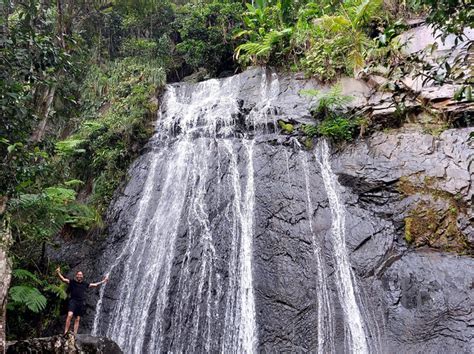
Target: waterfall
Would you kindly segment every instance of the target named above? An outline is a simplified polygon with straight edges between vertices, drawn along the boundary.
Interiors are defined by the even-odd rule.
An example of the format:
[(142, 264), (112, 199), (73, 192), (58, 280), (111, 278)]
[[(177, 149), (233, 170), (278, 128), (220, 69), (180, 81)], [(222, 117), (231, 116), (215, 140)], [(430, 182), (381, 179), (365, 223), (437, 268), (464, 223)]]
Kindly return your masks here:
[(357, 302), (357, 285), (350, 265), (348, 253), (346, 248), (345, 233), (345, 209), (338, 191), (339, 187), (336, 176), (332, 170), (329, 159), (329, 150), (327, 141), (323, 140), (318, 144), (317, 159), (320, 166), (324, 184), (328, 197), (332, 220), (332, 240), (333, 244), (337, 278), (336, 285), (338, 291), (339, 299), (343, 308), (345, 318), (349, 331), (349, 341), (348, 345), (351, 351), (355, 353), (368, 353), (368, 347), (363, 318)]
[[(278, 133), (278, 118), (284, 119), (280, 95), (296, 84), (278, 80), (277, 74), (268, 70), (256, 70), (245, 83), (239, 75), (220, 80), (211, 80), (195, 84), (180, 83), (167, 86), (156, 124), (156, 131), (149, 144), (148, 152), (138, 160), (130, 175), (131, 192), (120, 197), (118, 204), (121, 209), (117, 223), (124, 227), (117, 236), (120, 241), (118, 250), (114, 249), (106, 270), (110, 275), (110, 283), (100, 290), (93, 326), (93, 334), (109, 336), (127, 353), (197, 352), (250, 353), (259, 352), (273, 329), (265, 328), (257, 314), (270, 314), (276, 318), (281, 305), (290, 313), (303, 307), (302, 315), (310, 322), (308, 334), (317, 335), (317, 340), (308, 339), (294, 349), (322, 353), (334, 353), (345, 345), (348, 352), (363, 353), (369, 350), (364, 321), (364, 309), (359, 309), (360, 298), (345, 243), (345, 212), (336, 178), (330, 167), (328, 147), (325, 142), (318, 144), (315, 156), (295, 145), (297, 152), (292, 154), (292, 167), (303, 172), (305, 176), (291, 176), (289, 147), (296, 139)], [(301, 241), (301, 254), (307, 254), (304, 285), (309, 279), (308, 300), (293, 306), (291, 298), (272, 293), (271, 285), (261, 275), (271, 257), (261, 257), (262, 248), (253, 250), (259, 239), (267, 237), (268, 220), (262, 222), (262, 215), (275, 217), (289, 229), (284, 235), (274, 231), (279, 248), (280, 237), (299, 239), (298, 233), (311, 235), (311, 239)], [(327, 194), (331, 215), (331, 238), (325, 238), (324, 228), (312, 219)], [(273, 185), (261, 184), (269, 170), (284, 182), (285, 200), (278, 199), (284, 193), (273, 193)], [(285, 219), (283, 208), (289, 201), (301, 204), (293, 210), (289, 221)], [(317, 176), (320, 170), (324, 184), (311, 187), (311, 176)], [(292, 339), (276, 336), (285, 348), (291, 348)], [(300, 254), (288, 252), (292, 262), (298, 263), (296, 259)], [(342, 308), (344, 321), (340, 317), (337, 299)], [(287, 104), (294, 108), (298, 105), (291, 99)], [(268, 167), (267, 161), (276, 161), (276, 165)], [(269, 193), (270, 199), (262, 198), (262, 193)], [(345, 335), (338, 326), (343, 322)], [(285, 323), (278, 323), (276, 328), (285, 327)]]
[[(112, 282), (120, 282), (121, 287), (111, 295), (108, 286), (101, 289), (93, 326), (93, 333), (105, 335), (116, 341), (125, 352), (136, 353), (207, 351), (211, 352), (252, 353), (256, 351), (257, 333), (253, 279), (253, 246), (255, 194), (253, 157), (256, 147), (253, 137), (259, 129), (267, 130), (271, 114), (268, 102), (279, 92), (276, 74), (267, 76), (263, 70), (260, 92), (262, 104), (256, 105), (243, 122), (239, 119), (240, 109), (236, 97), (240, 83), (238, 77), (221, 80), (211, 80), (194, 85), (179, 84), (167, 86), (157, 123), (156, 133), (151, 141), (152, 151), (148, 153), (147, 170), (136, 213), (120, 252), (108, 268)], [(215, 193), (208, 192), (215, 186)]]
[(334, 327), (333, 323), (334, 319), (334, 314), (328, 289), (328, 283), (326, 269), (323, 260), (323, 256), (321, 246), (322, 241), (317, 239), (313, 228), (312, 213), (314, 209), (311, 197), (310, 180), (308, 165), (307, 156), (303, 156), (302, 161), (303, 169), (305, 177), (305, 185), (307, 208), (307, 215), (309, 222), (309, 226), (312, 237), (313, 250), (316, 263), (317, 274), (316, 283), (317, 307), (317, 324), (318, 344), (317, 353), (335, 353), (334, 338)]

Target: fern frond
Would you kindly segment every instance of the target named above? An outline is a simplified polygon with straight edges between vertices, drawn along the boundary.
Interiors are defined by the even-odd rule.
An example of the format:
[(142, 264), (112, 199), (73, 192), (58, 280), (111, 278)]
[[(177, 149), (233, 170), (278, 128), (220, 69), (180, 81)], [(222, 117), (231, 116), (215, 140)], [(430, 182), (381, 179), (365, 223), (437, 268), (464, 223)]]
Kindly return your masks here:
[(32, 287), (24, 285), (10, 287), (9, 293), (11, 300), (17, 303), (24, 305), (33, 312), (37, 313), (45, 309), (47, 304), (47, 300), (41, 293), (37, 288)]
[(54, 294), (59, 298), (63, 300), (64, 300), (67, 298), (67, 294), (65, 284), (58, 285), (52, 284), (50, 284), (43, 289), (46, 291), (48, 291)]
[(65, 140), (57, 142), (55, 146), (56, 150), (56, 152), (60, 155), (69, 155), (73, 153), (81, 153), (85, 152), (85, 149), (82, 149), (78, 147), (86, 140), (80, 139), (76, 139), (70, 138)]
[(12, 275), (15, 279), (22, 280), (30, 280), (37, 284), (41, 284), (42, 282), (38, 279), (36, 275), (27, 270), (23, 269), (15, 269), (12, 271)]
[(50, 200), (57, 203), (64, 204), (65, 204), (74, 200), (75, 200), (77, 192), (72, 189), (65, 188), (59, 187), (49, 187), (44, 190), (44, 192), (49, 200)]

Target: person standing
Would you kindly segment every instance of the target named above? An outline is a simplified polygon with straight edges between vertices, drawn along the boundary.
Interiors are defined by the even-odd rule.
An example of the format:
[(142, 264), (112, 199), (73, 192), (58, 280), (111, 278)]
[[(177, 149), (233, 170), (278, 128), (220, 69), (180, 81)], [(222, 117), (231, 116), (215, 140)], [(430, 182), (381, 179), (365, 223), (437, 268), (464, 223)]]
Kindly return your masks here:
[(65, 283), (69, 284), (69, 289), (70, 297), (68, 305), (68, 310), (65, 327), (64, 334), (66, 334), (69, 330), (72, 318), (75, 316), (74, 327), (74, 334), (77, 334), (79, 326), (81, 316), (83, 316), (85, 311), (86, 290), (89, 288), (93, 288), (105, 283), (108, 281), (108, 275), (105, 276), (102, 281), (94, 283), (89, 283), (84, 280), (84, 276), (82, 271), (77, 271), (73, 279), (68, 279), (61, 274), (60, 266), (56, 270), (57, 274), (61, 281)]

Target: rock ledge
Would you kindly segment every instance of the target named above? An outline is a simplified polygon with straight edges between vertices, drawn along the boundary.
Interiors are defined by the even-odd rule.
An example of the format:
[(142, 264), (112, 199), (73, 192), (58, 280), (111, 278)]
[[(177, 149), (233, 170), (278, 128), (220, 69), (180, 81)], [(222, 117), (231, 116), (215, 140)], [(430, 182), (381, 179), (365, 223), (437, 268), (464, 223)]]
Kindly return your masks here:
[(75, 337), (71, 334), (40, 338), (34, 338), (26, 340), (8, 343), (8, 345), (6, 353), (11, 354), (22, 353), (68, 353), (81, 354), (85, 353), (106, 354), (119, 354), (123, 353), (119, 346), (113, 341), (105, 337), (96, 337), (89, 335), (78, 335)]

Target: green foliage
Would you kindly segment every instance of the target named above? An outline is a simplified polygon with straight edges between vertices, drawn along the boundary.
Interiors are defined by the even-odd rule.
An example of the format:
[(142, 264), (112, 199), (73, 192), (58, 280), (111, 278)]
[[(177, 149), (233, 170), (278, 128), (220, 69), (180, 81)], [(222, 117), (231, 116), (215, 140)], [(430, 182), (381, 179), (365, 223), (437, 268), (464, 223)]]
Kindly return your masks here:
[(248, 41), (238, 46), (235, 51), (235, 57), (242, 65), (255, 64), (273, 64), (282, 60), (289, 45), (289, 40), (292, 32), (292, 28), (285, 25), (282, 16), (281, 2), (279, 0), (275, 6), (267, 6), (266, 2), (259, 4), (255, 7), (247, 3), (247, 12), (244, 13), (243, 20), (246, 28), (236, 33), (234, 38), (247, 38)]
[(367, 26), (378, 17), (381, 4), (381, 0), (359, 0), (345, 2), (332, 10), (330, 6), (327, 12), (320, 13), (310, 6), (308, 11), (301, 13), (304, 18), (310, 17), (312, 25), (301, 21), (297, 23), (295, 41), (295, 50), (304, 54), (300, 60), (300, 65), (306, 72), (322, 81), (329, 81), (341, 74), (349, 75), (358, 72), (363, 68), (370, 49), (374, 46), (366, 31)]
[(37, 313), (45, 309), (47, 303), (47, 299), (41, 293), (38, 289), (33, 287), (27, 286), (14, 286), (9, 289), (10, 302), (11, 300), (10, 306), (26, 306), (29, 310)]
[[(254, 64), (265, 63), (270, 63), (273, 61), (269, 58), (273, 55), (277, 57), (280, 57), (285, 49), (285, 44), (290, 37), (292, 30), (291, 28), (286, 28), (280, 31), (272, 30), (270, 32), (266, 33), (256, 42), (247, 42), (238, 46), (235, 52), (235, 58), (241, 62), (246, 64), (250, 63)], [(280, 48), (281, 52), (275, 48)]]
[(369, 37), (367, 27), (378, 18), (381, 6), (381, 0), (353, 0), (341, 3), (327, 1), (317, 4), (310, 2), (303, 6), (303, 2), (297, 4), (287, 1), (264, 2), (255, 6), (247, 4), (248, 10), (243, 16), (245, 29), (236, 34), (236, 38), (244, 38), (248, 40), (236, 48), (235, 57), (242, 65), (255, 64), (266, 64), (284, 66), (291, 62), (294, 69), (303, 69), (310, 75), (324, 81), (329, 81), (342, 74), (350, 74), (360, 71), (363, 67), (367, 56), (374, 43)]
[(30, 249), (29, 257), (37, 252), (39, 243), (47, 242), (66, 225), (75, 228), (87, 230), (94, 226), (101, 224), (101, 219), (97, 211), (90, 207), (76, 201), (76, 192), (72, 189), (61, 187), (50, 187), (43, 189), (40, 193), (32, 194), (21, 194), (17, 197), (10, 200), (8, 209), (11, 216), (11, 226), (17, 236), (17, 244), (25, 249)]
[(157, 54), (157, 49), (158, 45), (156, 41), (148, 39), (141, 38), (135, 39), (137, 38), (129, 38), (123, 41), (121, 51), (124, 56), (138, 56), (144, 58), (153, 59)]
[(307, 124), (303, 125), (302, 129), (304, 133), (304, 134), (310, 138), (312, 138), (318, 135), (318, 126), (314, 124)]
[(9, 334), (12, 339), (22, 338), (24, 336), (34, 336), (40, 335), (42, 325), (46, 325), (50, 321), (55, 320), (59, 314), (62, 301), (67, 298), (66, 289), (66, 284), (57, 285), (58, 279), (51, 276), (51, 271), (55, 265), (43, 271), (30, 269), (18, 268), (22, 264), (26, 263), (15, 257), (13, 258), (15, 268), (12, 272), (12, 284), (8, 294), (8, 301), (7, 310)]
[(85, 150), (78, 147), (85, 142), (83, 141), (85, 140), (77, 139), (66, 139), (68, 140), (59, 141), (55, 144), (56, 146), (56, 152), (60, 155), (69, 155), (83, 153), (85, 152)]
[(29, 280), (36, 284), (40, 284), (41, 283), (39, 279), (34, 274), (27, 270), (23, 269), (14, 269), (12, 272), (12, 277), (19, 280)]
[(329, 138), (336, 141), (345, 141), (352, 140), (354, 132), (356, 126), (353, 121), (347, 118), (340, 116), (336, 116), (324, 120), (318, 127), (318, 133), (322, 136)]
[(307, 124), (302, 127), (303, 133), (310, 138), (317, 136), (323, 136), (335, 141), (348, 141), (352, 140), (357, 131), (366, 124), (365, 120), (359, 117), (355, 118), (348, 114), (346, 107), (353, 98), (342, 94), (342, 89), (340, 85), (334, 85), (327, 92), (322, 92), (315, 90), (303, 90), (299, 93), (305, 95), (317, 98), (317, 103), (312, 109), (313, 116), (320, 124)]
[(240, 3), (223, 2), (215, 0), (208, 3), (190, 3), (178, 8), (173, 26), (178, 32), (181, 40), (176, 46), (177, 52), (191, 68), (196, 69), (201, 67), (206, 69), (213, 74), (229, 66), (232, 66), (232, 57), (235, 46), (235, 42), (232, 36), (233, 31), (239, 28), (240, 24), (239, 18), (242, 11), (242, 7)]
[(332, 111), (340, 110), (349, 104), (352, 100), (352, 96), (347, 96), (342, 94), (342, 89), (341, 85), (333, 85), (327, 92), (321, 93), (316, 91), (316, 96), (318, 100), (317, 106), (313, 108), (313, 112), (317, 115), (321, 115), (326, 116), (330, 115)]
[[(91, 68), (89, 74), (86, 78), (82, 90), (87, 94), (83, 96), (83, 118), (75, 133), (67, 139), (56, 144), (56, 149), (63, 159), (61, 163), (65, 170), (65, 175), (84, 181), (93, 181), (93, 193), (90, 199), (100, 212), (103, 212), (125, 172), (128, 165), (138, 154), (138, 147), (142, 146), (151, 135), (152, 131), (149, 123), (155, 116), (158, 106), (151, 100), (158, 88), (165, 84), (165, 72), (159, 64), (151, 61), (130, 57), (114, 61), (106, 66), (95, 66)], [(84, 221), (97, 220), (97, 215), (81, 207), (76, 211), (79, 213), (71, 224), (76, 226), (84, 225)]]

